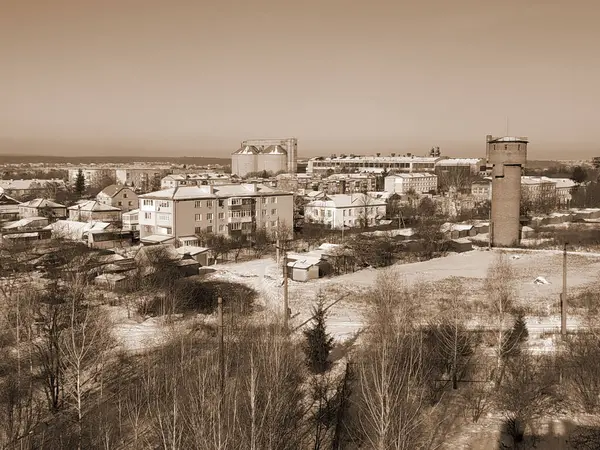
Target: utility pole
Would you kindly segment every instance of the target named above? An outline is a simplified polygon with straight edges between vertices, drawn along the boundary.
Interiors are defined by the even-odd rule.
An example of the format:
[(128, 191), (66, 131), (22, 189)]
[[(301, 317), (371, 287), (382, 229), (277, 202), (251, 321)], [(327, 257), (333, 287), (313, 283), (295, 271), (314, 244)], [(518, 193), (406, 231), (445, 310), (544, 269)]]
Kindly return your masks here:
[(224, 337), (223, 310), (223, 305), (222, 298), (218, 296), (218, 323), (219, 359), (220, 393), (220, 404), (222, 403), (224, 395), (225, 385), (225, 372), (224, 349)]
[(565, 243), (563, 250), (563, 290), (561, 296), (561, 337), (565, 340), (567, 333), (567, 243)]
[(279, 217), (277, 217), (276, 226), (276, 261), (278, 265), (280, 261), (280, 226)]
[(284, 319), (284, 329), (287, 333), (288, 329), (289, 316), (288, 295), (288, 284), (287, 261), (287, 251), (288, 250), (284, 249), (283, 262), (283, 266), (284, 288), (283, 297)]

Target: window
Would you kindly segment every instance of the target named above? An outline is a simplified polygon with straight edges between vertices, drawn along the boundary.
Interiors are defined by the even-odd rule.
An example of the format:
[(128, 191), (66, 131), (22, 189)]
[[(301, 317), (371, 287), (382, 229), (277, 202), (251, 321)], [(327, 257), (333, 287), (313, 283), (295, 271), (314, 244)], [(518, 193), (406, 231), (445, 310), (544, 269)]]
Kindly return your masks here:
[(213, 220), (213, 213), (207, 213), (206, 215), (206, 219), (209, 220)]
[(167, 214), (158, 214), (158, 219), (159, 221), (168, 222), (170, 220), (170, 216)]
[(277, 222), (276, 221), (272, 221), (270, 222), (271, 226), (271, 227), (275, 227), (277, 226)]
[(196, 227), (195, 228), (195, 234), (201, 234), (202, 232), (202, 228), (198, 226)]
[(213, 227), (211, 226), (207, 226), (206, 230), (208, 233), (212, 233), (213, 231)]
[(159, 201), (158, 204), (159, 208), (169, 208), (171, 206), (169, 201)]
[(332, 212), (331, 210), (327, 210), (327, 216), (328, 218), (332, 217)]
[(277, 210), (275, 209), (271, 209), (271, 215), (275, 215), (277, 214)]
[(127, 198), (127, 194), (125, 191), (123, 194), (123, 198)]
[(152, 218), (152, 214), (149, 212), (145, 212), (145, 219), (150, 219)]
[(231, 198), (230, 201), (231, 205), (241, 205), (242, 203), (242, 199), (240, 198)]
[(218, 214), (218, 218), (220, 219), (224, 219), (224, 214), (223, 212), (219, 212)]
[(195, 201), (195, 208), (201, 208), (202, 206), (202, 201), (198, 200), (199, 201)]
[(128, 206), (132, 206), (132, 201), (128, 201)]
[(208, 200), (206, 205), (208, 208), (212, 208), (213, 206), (213, 202), (212, 200)]
[(225, 225), (221, 224), (220, 223), (218, 230), (219, 228), (219, 232), (223, 232), (225, 229)]
[(242, 223), (240, 222), (235, 222), (231, 224), (231, 230), (241, 230), (242, 226)]
[(271, 203), (277, 203), (277, 197), (271, 197), (270, 200)]
[(118, 203), (118, 206), (122, 206), (122, 202), (120, 200)]
[(143, 205), (146, 206), (153, 206), (153, 200), (148, 200), (144, 199), (143, 201)]
[(265, 216), (267, 215), (267, 210), (265, 209), (262, 210), (262, 215)]
[(202, 219), (202, 214), (195, 214), (195, 221), (201, 221)]

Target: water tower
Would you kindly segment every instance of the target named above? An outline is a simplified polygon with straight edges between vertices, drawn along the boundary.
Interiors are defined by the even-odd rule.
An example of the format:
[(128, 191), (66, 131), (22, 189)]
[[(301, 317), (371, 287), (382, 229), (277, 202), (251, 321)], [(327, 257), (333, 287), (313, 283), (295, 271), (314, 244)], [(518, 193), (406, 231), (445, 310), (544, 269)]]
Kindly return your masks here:
[(490, 231), (492, 246), (497, 247), (510, 247), (518, 245), (520, 241), (520, 216), (521, 182), (522, 167), (526, 164), (528, 137), (494, 137), (489, 134), (486, 138), (486, 153), (488, 165), (492, 165), (492, 191)]

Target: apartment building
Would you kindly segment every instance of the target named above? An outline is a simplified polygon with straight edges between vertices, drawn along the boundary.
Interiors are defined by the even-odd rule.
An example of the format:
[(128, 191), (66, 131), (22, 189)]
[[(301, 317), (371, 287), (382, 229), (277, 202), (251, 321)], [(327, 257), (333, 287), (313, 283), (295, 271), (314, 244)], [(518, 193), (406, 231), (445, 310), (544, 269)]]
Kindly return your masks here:
[(294, 205), (292, 193), (277, 190), (261, 184), (230, 184), (224, 185), (182, 186), (141, 195), (139, 216), (140, 236), (143, 243), (145, 239), (150, 242), (157, 236), (170, 236), (176, 238), (178, 244), (193, 242), (195, 236), (204, 233), (212, 233), (232, 236), (251, 233), (259, 228), (276, 228), (278, 219), (282, 225), (292, 226)]
[(139, 203), (138, 196), (132, 188), (122, 185), (113, 184), (103, 189), (96, 197), (97, 201), (102, 204), (118, 208), (123, 212), (126, 212), (131, 210), (138, 209)]
[(564, 178), (551, 178), (543, 176), (538, 177), (534, 176), (521, 176), (521, 188), (522, 196), (531, 200), (537, 200), (545, 198), (555, 199), (560, 204), (565, 205), (569, 203), (572, 197), (572, 192), (576, 185), (574, 181)]
[(491, 200), (492, 184), (491, 179), (485, 179), (476, 181), (471, 184), (471, 195), (476, 198), (482, 200)]
[(409, 154), (402, 156), (397, 156), (393, 154), (389, 156), (344, 155), (328, 157), (319, 157), (313, 158), (308, 161), (307, 174), (324, 174), (331, 170), (336, 173), (343, 172), (369, 172), (380, 173), (386, 170), (391, 171), (411, 173), (412, 172), (434, 172), (435, 164), (442, 158), (436, 157), (422, 157)]
[(384, 188), (386, 192), (395, 193), (399, 195), (406, 195), (408, 192), (413, 191), (418, 194), (429, 193), (435, 192), (437, 189), (438, 178), (435, 174), (427, 173), (406, 173), (387, 176), (384, 182)]
[(133, 167), (118, 169), (115, 172), (116, 183), (118, 184), (130, 186), (140, 190), (146, 192), (160, 185), (160, 180), (171, 172), (170, 166), (159, 166), (157, 167)]
[(122, 213), (122, 229), (125, 231), (139, 231), (139, 209), (134, 209), (136, 210), (131, 210), (127, 212)]
[(376, 224), (378, 220), (385, 218), (387, 205), (385, 200), (373, 197), (362, 193), (356, 194), (344, 194), (326, 195), (322, 199), (313, 201), (305, 205), (304, 216), (306, 221), (312, 223), (319, 223), (337, 229), (344, 227), (372, 226)]

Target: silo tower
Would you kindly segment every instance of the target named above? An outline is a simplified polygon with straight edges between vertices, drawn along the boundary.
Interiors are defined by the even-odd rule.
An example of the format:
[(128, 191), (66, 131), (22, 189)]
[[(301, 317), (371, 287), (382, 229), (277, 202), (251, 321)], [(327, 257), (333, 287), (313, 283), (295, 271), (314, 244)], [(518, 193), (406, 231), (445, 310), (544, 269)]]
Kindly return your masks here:
[(488, 164), (492, 165), (492, 187), (491, 220), (490, 229), (492, 245), (496, 247), (509, 247), (518, 245), (520, 241), (520, 216), (521, 182), (522, 167), (526, 164), (528, 137), (494, 137), (489, 134), (486, 138), (486, 153)]

